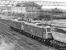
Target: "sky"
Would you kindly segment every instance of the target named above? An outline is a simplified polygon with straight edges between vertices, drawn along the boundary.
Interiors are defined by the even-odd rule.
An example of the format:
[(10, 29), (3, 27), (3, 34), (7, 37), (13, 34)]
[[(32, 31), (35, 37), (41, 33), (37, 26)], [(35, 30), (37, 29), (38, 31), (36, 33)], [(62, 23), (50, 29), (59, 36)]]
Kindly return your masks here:
[[(66, 9), (66, 0), (15, 0), (18, 1), (43, 1), (41, 2), (45, 1), (56, 2), (60, 2), (62, 3), (58, 3), (58, 4), (62, 5), (60, 4), (65, 5), (65, 6), (57, 6), (58, 5), (55, 3), (56, 4), (52, 3), (50, 4), (53, 4), (53, 6), (45, 6), (45, 5), (43, 2), (42, 5), (44, 5), (42, 8), (47, 9), (51, 9), (55, 8), (64, 9), (65, 10)], [(45, 3), (49, 5), (50, 3)], [(40, 4), (39, 2), (38, 4)], [(65, 3), (64, 4), (64, 2), (65, 2)], [(56, 5), (56, 6), (55, 6), (55, 5)]]
[(18, 1), (55, 1), (60, 2), (58, 1), (62, 2), (66, 2), (66, 0), (15, 0)]
[(0, 0), (1, 1), (53, 1), (62, 2), (66, 2), (66, 0)]
[[(66, 0), (14, 0), (10, 0), (13, 1), (39, 1), (38, 4), (40, 4), (40, 3), (40, 1), (42, 2), (45, 1), (51, 1), (49, 2), (51, 3), (41, 3), (43, 5), (45, 5), (41, 7), (45, 9), (49, 9), (57, 8), (62, 9), (66, 9), (66, 4)], [(52, 3), (51, 2), (62, 2), (60, 3), (56, 3), (58, 4), (54, 3), (56, 4)], [(54, 5), (52, 6), (45, 6), (47, 4), (48, 5)], [(61, 6), (61, 5), (65, 5), (65, 6)], [(60, 6), (57, 5), (60, 4)], [(3, 1), (4, 0), (2, 0), (2, 1)], [(6, 1), (7, 1), (8, 0), (6, 0)], [(64, 4), (64, 2), (65, 2), (65, 3)], [(55, 7), (55, 5), (56, 5), (56, 6)]]

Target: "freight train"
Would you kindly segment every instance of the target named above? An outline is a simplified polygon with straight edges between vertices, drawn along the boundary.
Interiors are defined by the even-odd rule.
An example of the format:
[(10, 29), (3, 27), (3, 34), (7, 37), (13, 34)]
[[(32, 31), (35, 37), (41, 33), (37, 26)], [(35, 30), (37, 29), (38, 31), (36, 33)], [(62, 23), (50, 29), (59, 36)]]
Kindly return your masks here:
[[(43, 43), (44, 42), (50, 45), (54, 47), (54, 45), (57, 49), (57, 47), (61, 47), (64, 48), (65, 47), (66, 49), (66, 39), (65, 41), (66, 35), (64, 30), (56, 28), (57, 27), (50, 27), (52, 26), (47, 24), (40, 22), (42, 21), (33, 21), (27, 20), (27, 21), (22, 19), (18, 19), (6, 20), (3, 19), (2, 22), (7, 23), (10, 27), (12, 30), (19, 32), (27, 36), (42, 42)], [(62, 30), (62, 32), (60, 31)], [(49, 43), (50, 43), (51, 44), (49, 44)]]
[[(57, 28), (55, 27), (51, 27), (51, 25), (44, 23), (43, 23), (39, 21), (32, 21), (28, 20), (26, 21), (18, 19), (14, 19), (16, 20), (12, 20), (11, 25), (10, 23), (11, 28), (19, 32), (25, 31), (23, 32), (30, 33), (26, 35), (30, 37), (31, 37), (40, 41), (44, 42), (47, 41), (45, 42), (49, 41), (48, 44), (50, 41), (50, 45), (53, 45), (54, 43), (54, 47), (56, 45), (60, 46), (58, 45), (62, 46), (66, 46), (66, 42), (65, 37), (66, 37), (63, 30), (62, 33), (60, 31), (63, 29), (58, 29), (58, 26)], [(37, 39), (37, 37), (38, 37), (38, 38)]]
[(44, 24), (39, 21), (34, 21), (30, 22), (24, 21), (12, 20), (10, 27), (11, 25), (11, 27), (16, 29), (16, 32), (18, 29), (21, 33), (21, 29), (22, 30), (30, 34), (32, 34), (30, 35), (34, 38), (36, 38), (36, 36), (41, 38), (44, 39), (52, 39), (52, 35), (50, 26)]

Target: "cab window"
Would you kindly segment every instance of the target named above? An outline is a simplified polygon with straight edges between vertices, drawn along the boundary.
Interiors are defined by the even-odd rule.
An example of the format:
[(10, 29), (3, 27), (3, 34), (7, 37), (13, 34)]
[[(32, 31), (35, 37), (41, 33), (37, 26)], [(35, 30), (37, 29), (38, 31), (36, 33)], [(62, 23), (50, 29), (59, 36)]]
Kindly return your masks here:
[(49, 28), (47, 28), (47, 32), (50, 32), (52, 30)]

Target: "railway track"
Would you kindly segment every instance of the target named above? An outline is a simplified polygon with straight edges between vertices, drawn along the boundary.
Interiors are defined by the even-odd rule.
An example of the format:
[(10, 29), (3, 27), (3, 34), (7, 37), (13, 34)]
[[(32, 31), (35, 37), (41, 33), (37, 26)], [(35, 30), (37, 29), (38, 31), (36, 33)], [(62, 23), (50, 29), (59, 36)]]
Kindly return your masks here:
[[(12, 33), (14, 35), (18, 36), (22, 38), (22, 34), (23, 35), (26, 33), (24, 32), (20, 32), (19, 31), (20, 35), (18, 35), (17, 31), (16, 34)], [(41, 46), (42, 45), (48, 46), (46, 45), (44, 45), (46, 44), (41, 42)], [(31, 38), (33, 40), (37, 40), (38, 41), (38, 40), (31, 37), (28, 38)], [(13, 32), (15, 30), (8, 30)], [(28, 43), (31, 45), (33, 44)], [(26, 35), (27, 37), (29, 36), (27, 35)], [(51, 48), (52, 48), (53, 50), (53, 48), (49, 46)], [(54, 49), (55, 50), (56, 50), (58, 49)], [(38, 42), (39, 43), (41, 41)], [(40, 44), (36, 44), (38, 45)], [(38, 37), (37, 36), (37, 38), (38, 38)], [(34, 43), (34, 45), (35, 45), (35, 44)]]
[[(8, 38), (10, 42), (11, 42), (18, 47), (23, 50), (24, 50), (26, 49), (21, 46), (19, 45), (21, 44), (17, 44), (17, 38), (10, 34), (10, 32), (0, 32), (1, 33), (3, 33), (1, 35)], [(23, 42), (22, 42), (22, 43), (26, 44)], [(18, 49), (18, 48), (17, 47), (17, 49)]]
[[(50, 42), (49, 41), (46, 41), (44, 42), (44, 41), (38, 40), (39, 37), (34, 38), (30, 36), (30, 34), (26, 32), (22, 31), (20, 32), (20, 30), (17, 31), (17, 32), (19, 32), (19, 33), (37, 41), (40, 42), (43, 45), (50, 47), (50, 48), (55, 48), (56, 45), (54, 45), (53, 44), (51, 45), (49, 44)], [(10, 36), (12, 36), (14, 35), (17, 36), (17, 35), (21, 37), (21, 35), (18, 35), (18, 33), (16, 34), (15, 33), (12, 33), (12, 32), (10, 33), (10, 31), (13, 31), (13, 30), (16, 31), (16, 30), (14, 30), (14, 28), (12, 28), (13, 30), (11, 30), (10, 29), (8, 30), (9, 33), (8, 34), (10, 34)], [(12, 39), (16, 39), (13, 36)], [(8, 25), (8, 27), (11, 27)], [(4, 24), (3, 22), (2, 24)], [(5, 25), (7, 25), (6, 23)], [(19, 39), (18, 37), (17, 39)], [(58, 50), (60, 50), (59, 48)], [(7, 35), (5, 34), (5, 35)], [(0, 22), (1, 23), (1, 22)], [(6, 32), (7, 33), (7, 32)], [(27, 34), (26, 34), (27, 33)], [(29, 37), (30, 36), (30, 37)], [(41, 39), (41, 38), (40, 38)], [(53, 45), (53, 46), (52, 45)], [(56, 48), (57, 49), (57, 48)], [(61, 50), (62, 50), (62, 49)]]
[[(14, 30), (10, 29), (10, 26), (9, 25), (7, 25), (7, 23), (2, 23), (2, 22), (0, 22), (0, 26), (1, 24), (5, 25), (5, 26), (0, 27), (1, 28), (3, 27), (5, 29), (5, 31), (2, 30), (0, 32), (2, 32), (2, 34), (4, 34), (8, 36), (12, 39), (15, 40), (15, 38), (17, 39), (25, 38), (21, 36), (24, 36), (24, 33), (22, 32), (22, 33), (20, 33), (20, 35), (18, 34), (18, 32), (15, 31)], [(41, 44), (41, 45), (39, 45), (40, 43), (39, 42), (31, 38), (28, 38), (30, 39), (33, 40), (31, 41), (32, 42), (32, 41), (35, 41), (36, 42), (30, 43), (29, 41), (28, 44), (33, 46), (36, 46), (34, 48), (36, 48), (36, 49), (41, 50), (41, 49), (38, 49), (41, 48), (42, 45), (44, 48), (47, 48), (45, 50), (48, 50), (48, 48), (51, 50), (56, 50), (52, 48), (47, 47)], [(4, 27), (8, 27), (8, 30), (5, 28)], [(36, 47), (40, 46), (39, 48), (36, 48)], [(14, 36), (14, 37), (11, 36)], [(26, 36), (25, 37), (27, 38)], [(14, 37), (16, 37), (14, 38)], [(19, 37), (21, 37), (19, 38)], [(6, 31), (7, 31), (7, 32)], [(3, 32), (4, 32), (4, 33)], [(8, 32), (8, 33), (7, 33)], [(22, 35), (21, 34), (22, 34)], [(10, 35), (10, 36), (9, 35)], [(30, 41), (30, 40), (29, 40)], [(22, 42), (21, 42), (22, 43)], [(25, 43), (24, 43), (25, 44)]]
[[(34, 39), (33, 37), (30, 36), (30, 34), (26, 32), (24, 32), (22, 31), (22, 32), (19, 32), (20, 34), (24, 35), (34, 40), (35, 40), (41, 43), (41, 44), (47, 46), (47, 47), (53, 48), (53, 47), (49, 46), (49, 42), (48, 41), (44, 42), (44, 41), (38, 40), (39, 37), (36, 38)], [(56, 47), (55, 50), (57, 50)], [(14, 30), (15, 32), (16, 30)], [(27, 34), (26, 34), (27, 33)], [(25, 34), (26, 34), (26, 35)], [(29, 34), (29, 35), (28, 34)], [(30, 36), (30, 37), (29, 36)]]
[[(38, 47), (37, 48), (36, 47), (34, 48), (33, 46), (30, 46), (34, 44), (29, 43), (30, 45), (28, 45), (28, 43), (22, 39), (23, 38), (22, 35), (17, 33), (18, 33), (13, 31), (13, 30), (11, 30), (10, 29), (6, 31), (6, 30), (5, 31), (4, 30), (3, 31), (1, 30), (0, 33), (2, 36), (7, 36), (9, 39), (12, 39), (12, 41), (14, 41), (17, 42), (17, 40), (19, 45), (18, 46), (21, 46), (23, 48), (22, 46), (26, 47), (26, 48), (29, 48), (25, 50), (36, 50), (36, 49), (40, 50)], [(23, 41), (22, 40), (23, 40)], [(38, 44), (37, 44), (38, 45)], [(24, 46), (25, 45), (25, 46)], [(36, 45), (35, 46), (36, 46)], [(35, 48), (36, 48), (36, 49)]]
[[(41, 43), (41, 44), (52, 48), (52, 47), (58, 50), (66, 50), (66, 44), (60, 43), (58, 41), (54, 40), (47, 40), (49, 39), (45, 40), (43, 39), (42, 41), (41, 38), (34, 36), (37, 38), (33, 38), (31, 34), (28, 33), (23, 31), (21, 32), (21, 29), (20, 32), (18, 29), (12, 28), (15, 32), (16, 31), (22, 34), (23, 35), (24, 35), (35, 40), (36, 40)], [(40, 39), (40, 40), (39, 41), (39, 39)], [(17, 30), (18, 30), (18, 31), (17, 31)]]
[(12, 40), (9, 40), (13, 43), (14, 40), (14, 44), (15, 46), (17, 42), (18, 44), (16, 45), (24, 50), (26, 50), (25, 48), (22, 47), (24, 44), (26, 48), (27, 47), (29, 46), (29, 49), (26, 49), (29, 50), (37, 50), (31, 46), (28, 45), (27, 44), (24, 40), (23, 42), (20, 36), (19, 38), (18, 35), (14, 34), (16, 35), (13, 35), (14, 33), (3, 31), (5, 32), (1, 32), (2, 34), (0, 35), (5, 36), (6, 36), (10, 39)]

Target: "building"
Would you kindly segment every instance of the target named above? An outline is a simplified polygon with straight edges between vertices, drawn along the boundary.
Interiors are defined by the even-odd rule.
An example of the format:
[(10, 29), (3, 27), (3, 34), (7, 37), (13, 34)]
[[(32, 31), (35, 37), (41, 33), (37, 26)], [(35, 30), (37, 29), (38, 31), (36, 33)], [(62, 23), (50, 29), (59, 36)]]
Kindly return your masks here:
[[(19, 7), (17, 8), (17, 13), (20, 10), (22, 14), (24, 14), (24, 16), (26, 18), (32, 19), (38, 17), (40, 15), (42, 9), (41, 9), (41, 6), (33, 2), (24, 2), (24, 3), (18, 3), (16, 6), (16, 7)], [(23, 7), (21, 9), (18, 8)], [(19, 10), (18, 9), (19, 9)]]

